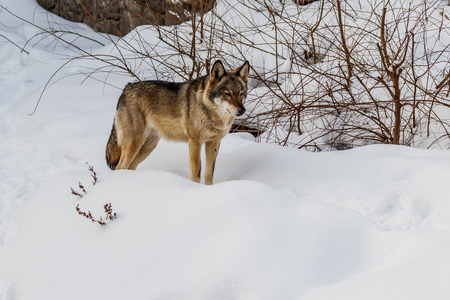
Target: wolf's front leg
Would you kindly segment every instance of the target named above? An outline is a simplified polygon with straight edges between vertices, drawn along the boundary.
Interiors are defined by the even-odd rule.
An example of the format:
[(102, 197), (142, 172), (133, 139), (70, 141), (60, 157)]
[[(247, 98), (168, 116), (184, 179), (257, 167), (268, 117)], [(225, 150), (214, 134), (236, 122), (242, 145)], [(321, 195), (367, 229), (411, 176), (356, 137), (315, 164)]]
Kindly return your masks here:
[(205, 184), (209, 185), (213, 184), (213, 177), (215, 166), (216, 158), (219, 150), (220, 144), (220, 140), (213, 140), (215, 141), (210, 141), (205, 144), (206, 159), (205, 180)]
[(200, 158), (201, 150), (201, 144), (194, 140), (190, 139), (188, 144), (189, 146), (190, 171), (190, 179), (195, 182), (199, 183), (201, 178), (200, 176), (201, 174), (201, 156)]

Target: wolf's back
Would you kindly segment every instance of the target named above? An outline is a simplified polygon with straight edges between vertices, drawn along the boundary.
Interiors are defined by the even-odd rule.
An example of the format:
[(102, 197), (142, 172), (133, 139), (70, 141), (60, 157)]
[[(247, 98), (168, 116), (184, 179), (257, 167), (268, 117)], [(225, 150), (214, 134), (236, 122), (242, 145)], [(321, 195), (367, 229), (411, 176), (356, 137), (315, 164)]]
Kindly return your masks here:
[(114, 123), (113, 126), (111, 130), (111, 132), (106, 148), (106, 161), (109, 167), (114, 171), (120, 159), (121, 151), (119, 145), (118, 147), (117, 135)]

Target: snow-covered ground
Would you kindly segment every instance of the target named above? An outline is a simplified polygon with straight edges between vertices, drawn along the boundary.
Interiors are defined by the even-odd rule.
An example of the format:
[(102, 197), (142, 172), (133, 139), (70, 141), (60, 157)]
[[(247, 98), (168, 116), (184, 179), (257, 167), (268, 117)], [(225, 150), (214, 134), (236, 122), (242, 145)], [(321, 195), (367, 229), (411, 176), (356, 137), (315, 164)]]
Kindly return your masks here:
[[(129, 79), (111, 75), (108, 81), (112, 86), (85, 80), (83, 75), (65, 76), (78, 73), (73, 66), (63, 70), (59, 80), (46, 91), (35, 114), (31, 115), (44, 85), (63, 62), (58, 54), (64, 52), (64, 44), (47, 49), (41, 44), (24, 52), (0, 37), (0, 235), (0, 300), (157, 299), (405, 299), (450, 299), (450, 152), (443, 150), (425, 150), (386, 145), (368, 146), (340, 152), (313, 153), (254, 142), (252, 136), (245, 134), (230, 134), (223, 141), (216, 167), (215, 185), (207, 186), (189, 181), (188, 150), (185, 144), (162, 141), (148, 159), (135, 171), (109, 171), (104, 160), (104, 149), (111, 127), (116, 103), (121, 91), (113, 86), (122, 87)], [(1, 26), (0, 33), (20, 45), (37, 33), (37, 29), (16, 20), (0, 9)], [(0, 0), (2, 4), (27, 19), (44, 25), (48, 16), (31, 0)], [(76, 206), (98, 218), (105, 215), (103, 206), (110, 202), (117, 218), (102, 227), (79, 215)], [(94, 186), (86, 162), (93, 166), (98, 175), (98, 182)], [(79, 182), (86, 188), (86, 194), (81, 198), (71, 194), (70, 188), (80, 192)], [(99, 37), (82, 26), (58, 19), (58, 21)], [(94, 51), (103, 51), (101, 46), (87, 43), (86, 47), (97, 47)]]

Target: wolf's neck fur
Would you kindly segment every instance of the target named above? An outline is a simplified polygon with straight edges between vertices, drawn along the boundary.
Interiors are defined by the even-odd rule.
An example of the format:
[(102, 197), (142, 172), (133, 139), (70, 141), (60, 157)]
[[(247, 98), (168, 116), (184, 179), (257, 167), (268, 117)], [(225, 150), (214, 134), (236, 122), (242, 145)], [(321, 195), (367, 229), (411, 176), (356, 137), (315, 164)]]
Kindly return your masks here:
[(207, 109), (208, 109), (209, 113), (213, 115), (216, 119), (221, 121), (221, 125), (223, 126), (218, 126), (216, 127), (221, 127), (223, 128), (228, 127), (228, 131), (231, 126), (232, 125), (235, 117), (225, 110), (221, 111), (220, 112), (217, 108), (217, 104), (210, 100), (209, 95), (211, 89), (210, 88), (211, 83), (210, 80), (210, 76), (208, 75), (203, 79), (206, 83), (204, 91), (201, 99)]

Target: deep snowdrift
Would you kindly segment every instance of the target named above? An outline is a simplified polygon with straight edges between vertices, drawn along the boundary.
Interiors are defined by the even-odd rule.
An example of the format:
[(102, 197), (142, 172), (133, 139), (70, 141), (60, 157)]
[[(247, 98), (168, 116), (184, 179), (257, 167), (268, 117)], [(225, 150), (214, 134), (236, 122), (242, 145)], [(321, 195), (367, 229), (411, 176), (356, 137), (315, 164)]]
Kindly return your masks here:
[[(179, 299), (446, 299), (450, 294), (448, 283), (450, 263), (449, 207), (445, 189), (446, 171), (450, 166), (450, 155), (441, 151), (422, 151), (400, 147), (376, 146), (338, 153), (314, 154), (248, 142), (236, 136), (229, 136), (223, 142), (224, 148), (217, 165), (217, 184), (211, 186), (199, 185), (188, 181), (187, 148), (183, 144), (163, 143), (141, 168), (135, 171), (100, 172), (98, 184), (92, 185), (89, 172), (70, 172), (60, 173), (45, 181), (27, 201), (16, 218), (20, 231), (2, 247), (2, 272), (6, 299)], [(74, 209), (78, 203), (83, 211), (91, 211), (95, 218), (104, 215), (103, 206), (110, 202), (118, 218), (102, 227), (78, 215)], [(88, 192), (80, 199), (70, 193), (70, 186), (77, 190), (79, 180)]]

